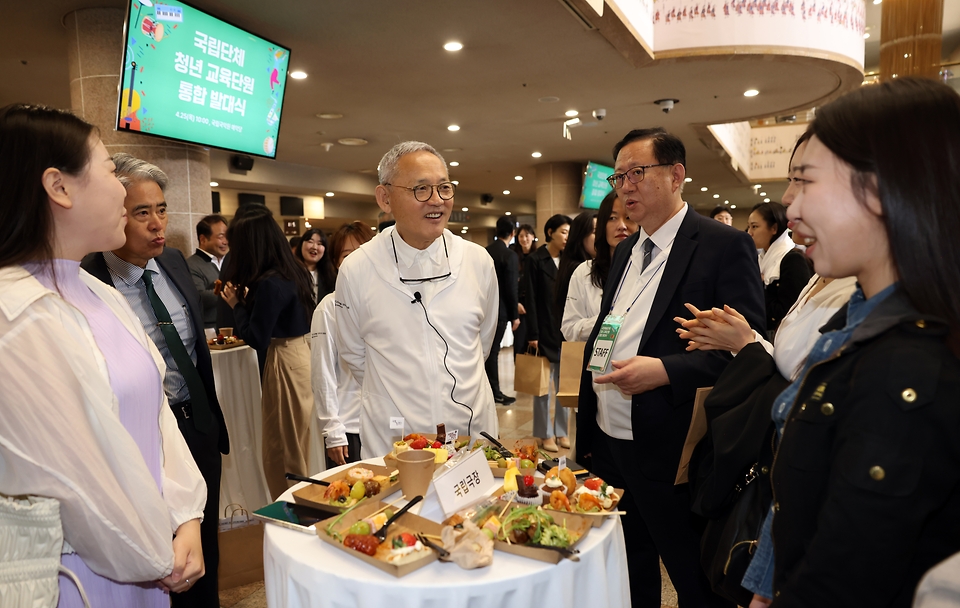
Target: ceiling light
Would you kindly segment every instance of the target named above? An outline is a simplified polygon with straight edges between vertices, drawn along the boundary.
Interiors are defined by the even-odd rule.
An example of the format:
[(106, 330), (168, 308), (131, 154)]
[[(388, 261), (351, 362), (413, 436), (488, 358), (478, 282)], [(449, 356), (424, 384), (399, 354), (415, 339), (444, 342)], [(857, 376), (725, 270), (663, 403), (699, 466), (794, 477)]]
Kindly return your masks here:
[(519, 175), (518, 175), (513, 178), (517, 181), (522, 181), (523, 179), (523, 177)]
[(534, 158), (539, 158), (543, 155), (539, 152), (534, 152), (530, 155)]
[(447, 43), (443, 45), (444, 50), (452, 52), (460, 51), (464, 47), (460, 42), (452, 41)]
[(729, 204), (729, 200), (725, 200), (724, 202), (725, 206), (727, 204)]
[(501, 192), (505, 195), (509, 195), (510, 194), (510, 190), (503, 190), (503, 192)]
[(771, 199), (769, 198), (764, 198), (763, 201), (765, 203), (769, 203)]
[(375, 226), (371, 226), (371, 230), (374, 231), (378, 230), (377, 229), (377, 227)]
[(692, 178), (686, 177), (684, 181), (687, 183), (689, 183), (693, 181)]
[(753, 97), (758, 95), (759, 91), (755, 89), (751, 89), (744, 92), (744, 96), (747, 97)]
[(210, 187), (218, 187), (219, 185), (219, 183), (215, 181), (211, 181), (210, 183)]
[(736, 209), (737, 206), (734, 204), (732, 205), (730, 205), (731, 210), (732, 209)]
[(720, 195), (719, 194), (715, 194), (714, 193), (713, 198), (718, 199)]
[(462, 211), (464, 212), (468, 212), (468, 207), (462, 207)]
[(294, 79), (298, 79), (298, 80), (307, 78), (307, 74), (305, 72), (301, 71), (295, 71), (290, 73), (290, 77)]
[(510, 211), (506, 211), (505, 214), (507, 216), (511, 215), (511, 212)]
[(873, 0), (873, 4), (876, 5), (878, 5), (882, 3), (882, 0)]
[(545, 103), (552, 103), (557, 102), (559, 101), (559, 97), (553, 96), (546, 96), (538, 99), (538, 102)]
[(334, 197), (335, 195), (335, 193), (333, 192), (326, 192), (325, 195), (327, 197)]
[(766, 196), (767, 193), (765, 192), (761, 192), (760, 191), (759, 196)]
[(441, 151), (450, 153), (454, 152), (458, 152), (462, 150), (462, 148), (445, 148)]
[(455, 185), (459, 185), (459, 181), (458, 180), (454, 180), (451, 182)]
[(343, 118), (343, 114), (339, 113), (329, 112), (320, 113), (316, 114), (317, 117), (323, 119), (331, 120)]
[(448, 131), (455, 132), (460, 130), (460, 126), (453, 124), (447, 127)]
[(347, 146), (361, 146), (365, 145), (369, 143), (368, 141), (362, 138), (352, 137), (337, 139), (337, 141), (339, 144)]
[(307, 221), (306, 220), (304, 224), (307, 229), (312, 228), (312, 225)]
[(459, 166), (461, 164), (457, 161), (451, 161), (449, 164), (450, 166), (455, 167)]
[(701, 191), (704, 192), (708, 191), (708, 187), (701, 187)]
[(870, 33), (864, 33), (863, 35), (863, 39), (869, 39), (871, 35)]
[(565, 116), (570, 117), (574, 117), (578, 116), (579, 112), (575, 110), (569, 110), (565, 112)]

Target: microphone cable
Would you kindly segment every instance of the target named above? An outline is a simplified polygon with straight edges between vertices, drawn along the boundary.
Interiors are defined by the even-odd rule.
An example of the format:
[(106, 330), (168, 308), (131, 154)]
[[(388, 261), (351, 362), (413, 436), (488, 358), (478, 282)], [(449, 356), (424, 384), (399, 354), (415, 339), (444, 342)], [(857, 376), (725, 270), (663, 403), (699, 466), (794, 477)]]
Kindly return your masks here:
[(447, 356), (449, 352), (449, 345), (438, 329), (434, 326), (430, 320), (427, 312), (425, 306), (422, 301), (420, 292), (418, 291), (413, 294), (415, 299), (411, 301), (411, 304), (419, 304), (423, 310), (426, 322), (435, 332), (442, 341), (445, 347), (443, 362), (444, 367), (454, 382), (450, 392), (450, 397), (453, 402), (467, 409), (470, 413), (470, 417), (468, 423), (468, 437), (472, 436), (471, 432), (472, 426), (472, 422), (474, 415), (474, 410), (466, 404), (456, 400), (454, 394), (457, 384), (457, 379), (447, 365)]

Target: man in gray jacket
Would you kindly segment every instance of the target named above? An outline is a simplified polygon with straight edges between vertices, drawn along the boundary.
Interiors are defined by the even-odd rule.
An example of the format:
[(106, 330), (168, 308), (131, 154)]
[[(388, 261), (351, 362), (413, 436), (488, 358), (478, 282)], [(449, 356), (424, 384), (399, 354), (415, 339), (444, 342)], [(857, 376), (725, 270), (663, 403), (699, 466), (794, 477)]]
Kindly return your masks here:
[(194, 254), (186, 260), (191, 273), (193, 281), (201, 297), (203, 312), (204, 328), (216, 328), (217, 304), (220, 298), (214, 292), (214, 284), (219, 278), (222, 261), (228, 250), (228, 244), (226, 236), (227, 222), (223, 216), (214, 214), (201, 218), (196, 227), (199, 247)]

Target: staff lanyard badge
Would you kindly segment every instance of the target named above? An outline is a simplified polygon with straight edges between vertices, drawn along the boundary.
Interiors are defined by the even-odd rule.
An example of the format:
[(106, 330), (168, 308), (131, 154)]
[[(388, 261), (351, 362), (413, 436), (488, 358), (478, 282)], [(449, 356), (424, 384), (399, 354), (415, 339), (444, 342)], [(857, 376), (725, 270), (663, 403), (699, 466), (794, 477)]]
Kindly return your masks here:
[(605, 318), (602, 324), (594, 344), (587, 370), (592, 372), (603, 373), (607, 370), (619, 332), (621, 330), (624, 319), (623, 315), (608, 314)]

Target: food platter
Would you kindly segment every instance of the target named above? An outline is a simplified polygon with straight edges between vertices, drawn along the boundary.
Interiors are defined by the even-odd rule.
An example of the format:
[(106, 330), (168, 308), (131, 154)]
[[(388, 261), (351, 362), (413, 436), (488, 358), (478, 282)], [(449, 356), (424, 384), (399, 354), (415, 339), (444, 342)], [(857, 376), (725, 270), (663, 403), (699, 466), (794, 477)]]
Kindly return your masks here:
[[(381, 491), (373, 497), (379, 500), (384, 498), (399, 490), (399, 481), (394, 467), (371, 464), (360, 462), (355, 467), (326, 476), (318, 480), (330, 484), (339, 481), (346, 481), (348, 474), (356, 468), (367, 469), (373, 473), (374, 478), (381, 477), (387, 478), (386, 482), (380, 481)], [(356, 503), (333, 504), (325, 498), (329, 485), (310, 484), (293, 492), (294, 502), (329, 512), (340, 513)]]
[(241, 347), (247, 345), (244, 341), (238, 338), (236, 342), (229, 343), (219, 344), (215, 342), (211, 345), (208, 340), (208, 346), (210, 350), (215, 350), (219, 351), (231, 349)]

